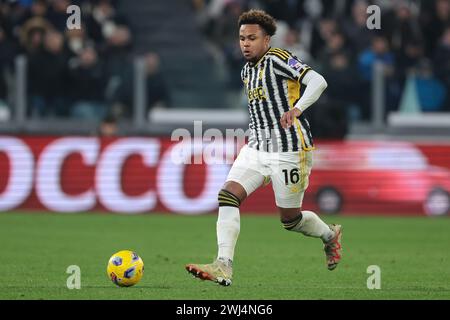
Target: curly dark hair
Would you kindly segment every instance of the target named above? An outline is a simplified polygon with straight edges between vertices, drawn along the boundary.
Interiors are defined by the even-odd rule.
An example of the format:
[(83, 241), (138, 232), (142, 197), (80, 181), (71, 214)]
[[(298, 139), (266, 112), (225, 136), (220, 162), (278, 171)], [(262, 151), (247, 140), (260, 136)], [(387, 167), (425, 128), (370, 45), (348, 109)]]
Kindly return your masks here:
[(253, 9), (248, 11), (241, 14), (239, 18), (238, 23), (239, 27), (245, 24), (256, 24), (260, 26), (269, 36), (273, 36), (276, 31), (276, 22), (274, 18), (262, 10), (257, 10)]

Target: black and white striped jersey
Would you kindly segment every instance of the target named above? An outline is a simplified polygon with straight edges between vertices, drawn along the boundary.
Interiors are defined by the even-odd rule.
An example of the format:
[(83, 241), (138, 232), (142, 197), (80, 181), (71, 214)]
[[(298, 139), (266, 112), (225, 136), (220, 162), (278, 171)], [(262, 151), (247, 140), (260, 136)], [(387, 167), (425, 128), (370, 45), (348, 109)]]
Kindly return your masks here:
[(250, 135), (248, 143), (249, 147), (268, 152), (285, 152), (315, 149), (308, 121), (303, 114), (295, 120), (294, 125), (287, 129), (282, 128), (280, 121), (282, 115), (294, 107), (304, 89), (302, 85), (302, 79), (311, 68), (289, 52), (278, 48), (270, 48), (259, 61), (255, 63), (247, 62), (240, 73), (248, 100), (248, 104), (250, 119)]

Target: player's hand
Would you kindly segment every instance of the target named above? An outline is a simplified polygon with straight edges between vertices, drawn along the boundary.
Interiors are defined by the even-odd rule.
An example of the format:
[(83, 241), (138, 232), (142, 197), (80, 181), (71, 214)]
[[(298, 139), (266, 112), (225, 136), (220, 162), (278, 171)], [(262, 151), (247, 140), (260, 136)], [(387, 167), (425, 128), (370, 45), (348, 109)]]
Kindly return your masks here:
[(293, 108), (293, 109), (289, 111), (284, 113), (281, 118), (281, 123), (282, 127), (286, 129), (291, 127), (294, 122), (294, 119), (300, 116), (301, 115), (301, 111), (297, 108)]

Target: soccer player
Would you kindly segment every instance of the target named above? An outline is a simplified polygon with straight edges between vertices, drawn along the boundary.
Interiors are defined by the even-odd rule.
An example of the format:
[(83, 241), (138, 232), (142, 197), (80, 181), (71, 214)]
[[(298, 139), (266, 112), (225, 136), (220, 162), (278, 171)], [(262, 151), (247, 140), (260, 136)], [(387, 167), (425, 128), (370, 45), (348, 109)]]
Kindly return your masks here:
[(250, 116), (250, 135), (248, 143), (242, 148), (229, 173), (223, 188), (218, 195), (219, 209), (217, 225), (218, 256), (212, 264), (189, 264), (185, 266), (187, 271), (200, 279), (213, 281), (225, 286), (232, 284), (232, 265), (235, 247), (240, 230), (240, 216), (239, 207), (247, 197), (259, 187), (271, 181), (282, 224), (286, 230), (302, 233), (307, 236), (319, 238), (323, 241), (328, 270), (334, 270), (341, 259), (341, 225), (327, 225), (314, 212), (301, 209), (304, 193), (308, 185), (312, 164), (312, 151), (314, 147), (309, 125), (303, 113), (309, 107), (318, 99), (327, 86), (324, 78), (289, 52), (283, 49), (270, 47), (270, 40), (277, 30), (275, 20), (262, 10), (251, 10), (240, 15), (238, 23), (240, 46), (243, 55), (247, 61), (241, 72), (241, 76), (248, 99), (248, 105)]

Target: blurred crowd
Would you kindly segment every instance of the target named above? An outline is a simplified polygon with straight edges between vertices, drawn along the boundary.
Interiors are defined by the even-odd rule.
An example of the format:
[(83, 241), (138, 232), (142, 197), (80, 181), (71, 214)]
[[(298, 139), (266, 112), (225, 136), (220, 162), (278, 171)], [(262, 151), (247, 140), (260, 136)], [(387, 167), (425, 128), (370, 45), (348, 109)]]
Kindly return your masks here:
[[(384, 64), (386, 111), (399, 110), (413, 96), (422, 111), (450, 111), (450, 0), (191, 0), (200, 30), (226, 65), (228, 89), (232, 92), (242, 92), (240, 72), (244, 62), (239, 49), (237, 21), (240, 14), (250, 8), (262, 8), (277, 18), (278, 30), (272, 41), (272, 46), (286, 48), (326, 77), (329, 85), (322, 100), (327, 106), (319, 109), (333, 122), (340, 121), (369, 120), (371, 113), (371, 86), (375, 61)], [(127, 5), (121, 0), (0, 0), (0, 121), (9, 119), (14, 111), (13, 100), (15, 85), (14, 72), (16, 58), (20, 55), (27, 57), (27, 114), (28, 118), (61, 117), (112, 121), (133, 116), (134, 71), (133, 60), (137, 57), (132, 27), (127, 16), (120, 9)], [(143, 56), (145, 62), (147, 111), (156, 106), (170, 106), (170, 95), (160, 67), (160, 58), (154, 52), (146, 52)], [(367, 7), (374, 4), (381, 9), (381, 30), (367, 29)], [(73, 4), (81, 7), (81, 28), (70, 30), (67, 26), (67, 8)]]
[[(14, 59), (21, 54), (27, 57), (27, 89), (28, 93), (27, 110), (29, 118), (56, 117), (70, 117), (76, 119), (104, 120), (109, 123), (114, 119), (131, 116), (133, 104), (133, 39), (128, 18), (119, 10), (118, 1), (112, 0), (1, 0), (0, 5), (0, 108), (10, 105), (12, 90), (6, 90), (14, 87)], [(166, 89), (160, 85), (159, 56), (150, 52), (144, 55), (147, 77), (148, 105), (168, 101)], [(70, 5), (77, 5), (81, 10), (81, 28), (68, 29), (67, 21), (71, 14), (66, 11)]]
[[(450, 0), (377, 0), (371, 1), (357, 0), (192, 0), (201, 29), (222, 55), (227, 64), (230, 76), (229, 87), (238, 89), (241, 85), (239, 71), (243, 63), (237, 40), (237, 28), (236, 23), (240, 14), (251, 7), (263, 9), (275, 17), (278, 25), (277, 33), (272, 40), (272, 46), (285, 48), (323, 74), (329, 83), (324, 99), (336, 108), (327, 111), (346, 109), (348, 120), (368, 120), (370, 116), (371, 85), (374, 65), (377, 61), (384, 65), (386, 89), (385, 95), (387, 111), (399, 110), (404, 99), (406, 84), (412, 82), (421, 111), (450, 111)], [(379, 6), (381, 14), (380, 29), (370, 30), (366, 24), (368, 18), (367, 7), (373, 4)]]

